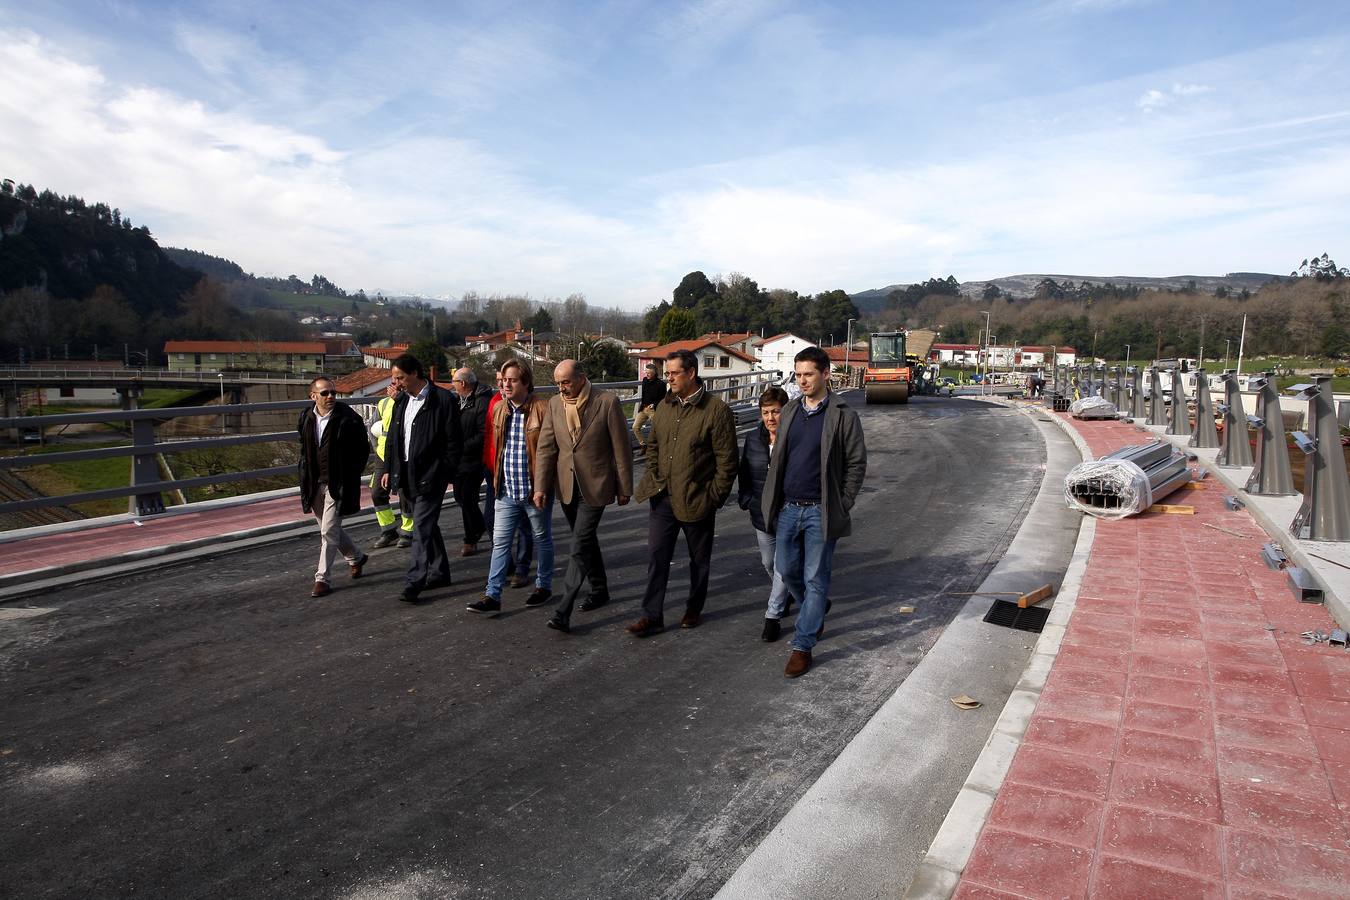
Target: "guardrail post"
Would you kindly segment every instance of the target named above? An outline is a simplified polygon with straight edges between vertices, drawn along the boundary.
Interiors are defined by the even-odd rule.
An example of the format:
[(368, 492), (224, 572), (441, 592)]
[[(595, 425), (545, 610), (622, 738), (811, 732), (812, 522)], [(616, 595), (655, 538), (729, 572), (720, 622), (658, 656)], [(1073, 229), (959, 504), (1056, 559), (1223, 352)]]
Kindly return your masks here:
[(1144, 419), (1147, 414), (1144, 393), (1142, 386), (1142, 374), (1141, 367), (1131, 365), (1128, 369), (1131, 381), (1130, 395), (1131, 399), (1131, 417), (1137, 419)]
[(1223, 445), (1216, 459), (1217, 465), (1225, 467), (1243, 467), (1252, 465), (1252, 455), (1248, 437), (1247, 418), (1244, 414), (1239, 385), (1235, 370), (1227, 370), (1222, 377), (1225, 390), (1225, 401), (1219, 407), (1224, 423)]
[(1147, 425), (1162, 426), (1167, 425), (1166, 407), (1159, 369), (1155, 366), (1151, 371), (1148, 421)]
[[(130, 422), (133, 446), (144, 450), (133, 455), (131, 460), (130, 481), (131, 486), (162, 481), (154, 448), (156, 427), (153, 419), (137, 419)], [(131, 515), (142, 516), (154, 515), (166, 511), (162, 496), (158, 491), (133, 495), (128, 503)], [(119, 390), (122, 410), (130, 411), (138, 408), (137, 400), (141, 395), (141, 387), (130, 387)]]
[(1208, 380), (1204, 368), (1195, 369), (1197, 382), (1196, 405), (1196, 419), (1195, 428), (1188, 446), (1198, 449), (1214, 449), (1220, 447), (1215, 421), (1214, 410), (1209, 391)]
[[(4, 418), (18, 418), (22, 411), (20, 407), (18, 385), (11, 381), (5, 385), (3, 393), (3, 407), (0, 411)], [(9, 440), (17, 444), (21, 442), (21, 430), (15, 426), (7, 429)]]
[(1294, 432), (1295, 445), (1306, 455), (1303, 502), (1291, 525), (1290, 531), (1299, 539), (1323, 541), (1350, 541), (1350, 478), (1347, 474), (1344, 450), (1340, 441), (1339, 426), (1332, 393), (1330, 374), (1313, 375), (1315, 383), (1304, 388), (1295, 398), (1308, 401), (1308, 433)]
[(1255, 415), (1248, 417), (1248, 422), (1257, 429), (1256, 465), (1244, 489), (1247, 493), (1264, 496), (1286, 496), (1295, 494), (1278, 392), (1275, 385), (1273, 372), (1263, 374), (1255, 383), (1259, 390)]
[(1170, 421), (1165, 433), (1169, 435), (1186, 436), (1192, 433), (1183, 374), (1179, 369), (1173, 369), (1172, 374), (1172, 401)]

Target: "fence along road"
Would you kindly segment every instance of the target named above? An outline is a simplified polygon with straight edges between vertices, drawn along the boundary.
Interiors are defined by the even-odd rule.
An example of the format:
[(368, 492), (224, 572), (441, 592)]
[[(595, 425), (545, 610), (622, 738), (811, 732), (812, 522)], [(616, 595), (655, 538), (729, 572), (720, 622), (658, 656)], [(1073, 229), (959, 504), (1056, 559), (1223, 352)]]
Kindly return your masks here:
[[(858, 407), (869, 442), (869, 476), (854, 512), (855, 534), (838, 545), (832, 613), (811, 674), (795, 682), (782, 678), (787, 644), (758, 641), (767, 587), (747, 515), (731, 505), (719, 514), (711, 595), (702, 627), (635, 641), (621, 627), (635, 617), (647, 561), (645, 506), (610, 507), (601, 526), (615, 603), (574, 617), (571, 637), (544, 628), (550, 609), (524, 610), (524, 591), (507, 591), (502, 617), (485, 620), (463, 611), (485, 582), (487, 554), (452, 562), (455, 585), (413, 608), (396, 601), (406, 557), (394, 549), (373, 554), (365, 576), (318, 602), (308, 597), (316, 541), (312, 534), (252, 550), (42, 595), (32, 602), (50, 613), (0, 622), (0, 708), (4, 708), (0, 895), (379, 896), (388, 892), (447, 897), (709, 897), (905, 677), (964, 601), (946, 593), (973, 590), (1004, 550), (1040, 483), (1041, 439), (1027, 418), (981, 402), (920, 397), (906, 406)], [(670, 595), (676, 617), (687, 582), (687, 563), (677, 554)], [(458, 512), (450, 508), (442, 519), (450, 540), (459, 532)], [(565, 548), (566, 522), (555, 514), (554, 531)], [(363, 544), (376, 535), (367, 525), (356, 530)]]

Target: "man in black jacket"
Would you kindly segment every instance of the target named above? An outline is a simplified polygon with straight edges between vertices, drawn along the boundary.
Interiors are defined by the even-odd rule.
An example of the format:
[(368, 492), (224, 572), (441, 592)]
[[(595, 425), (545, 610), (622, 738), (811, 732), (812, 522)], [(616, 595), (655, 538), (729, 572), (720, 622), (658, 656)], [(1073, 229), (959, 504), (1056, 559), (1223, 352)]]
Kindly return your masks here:
[(348, 406), (337, 402), (335, 385), (331, 379), (320, 375), (311, 381), (309, 392), (314, 404), (302, 412), (298, 424), (301, 452), (298, 466), (302, 509), (313, 514), (320, 525), (321, 547), (311, 597), (323, 597), (330, 593), (330, 578), (336, 554), (340, 553), (348, 562), (352, 579), (360, 576), (367, 559), (341, 526), (341, 516), (358, 513), (361, 502), (361, 480), (371, 450), (362, 418)]
[(640, 387), (638, 407), (633, 420), (632, 430), (639, 444), (645, 448), (647, 441), (646, 426), (653, 418), (655, 406), (665, 398), (667, 391), (665, 381), (659, 377), (656, 363), (647, 363)]
[(455, 499), (461, 510), (465, 540), (460, 554), (467, 557), (474, 554), (486, 528), (486, 519), (479, 504), (485, 473), (483, 458), (484, 441), (487, 430), (487, 411), (494, 391), (479, 382), (470, 368), (460, 368), (454, 372), (453, 385), (459, 401), (459, 417), (462, 440), (462, 450), (458, 469), (454, 477)]
[(462, 445), (456, 401), (452, 394), (429, 381), (420, 362), (408, 353), (394, 360), (391, 369), (392, 381), (404, 391), (397, 399), (389, 431), (381, 480), (386, 489), (399, 494), (401, 508), (404, 502), (410, 502), (414, 533), (411, 560), (400, 601), (416, 603), (422, 590), (450, 584), (449, 562), (439, 524), (446, 489), (459, 467)]

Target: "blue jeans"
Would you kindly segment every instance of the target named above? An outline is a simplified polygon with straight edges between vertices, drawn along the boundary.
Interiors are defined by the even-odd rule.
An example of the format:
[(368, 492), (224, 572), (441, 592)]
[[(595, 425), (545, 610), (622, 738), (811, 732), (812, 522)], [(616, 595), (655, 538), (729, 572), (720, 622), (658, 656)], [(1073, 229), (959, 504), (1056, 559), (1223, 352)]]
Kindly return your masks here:
[[(527, 517), (521, 517), (511, 548), (513, 564), (509, 569), (519, 576), (527, 576), (533, 556), (533, 540)], [(491, 535), (495, 545), (495, 513), (496, 495), (493, 476), (489, 472), (485, 477), (486, 491), (484, 509), (484, 516), (487, 534)]]
[(802, 597), (802, 604), (796, 620), (791, 648), (810, 652), (816, 642), (816, 635), (823, 623), (828, 595), (835, 541), (826, 540), (821, 525), (821, 511), (819, 506), (797, 506), (786, 503), (779, 514), (775, 531), (776, 548), (775, 567), (794, 596)]
[(760, 551), (762, 565), (771, 579), (771, 588), (765, 617), (776, 620), (782, 618), (786, 613), (786, 607), (793, 597), (783, 579), (777, 572), (775, 565), (776, 544), (774, 535), (756, 529), (755, 532)]
[(551, 588), (554, 552), (551, 534), (552, 497), (541, 511), (529, 500), (518, 500), (505, 496), (497, 496), (496, 503), (493, 542), (488, 581), (485, 593), (495, 599), (500, 599), (511, 564), (511, 538), (523, 520), (528, 520), (532, 528), (534, 545), (538, 553), (536, 588)]

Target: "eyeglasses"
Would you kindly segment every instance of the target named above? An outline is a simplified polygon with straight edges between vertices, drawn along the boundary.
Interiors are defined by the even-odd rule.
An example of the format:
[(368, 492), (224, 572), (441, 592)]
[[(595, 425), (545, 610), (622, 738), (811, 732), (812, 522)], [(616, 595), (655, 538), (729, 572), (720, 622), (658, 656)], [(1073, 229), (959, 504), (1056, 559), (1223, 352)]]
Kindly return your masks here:
[(315, 392), (317, 395), (323, 397), (335, 397), (338, 393), (334, 390), (323, 390)]

